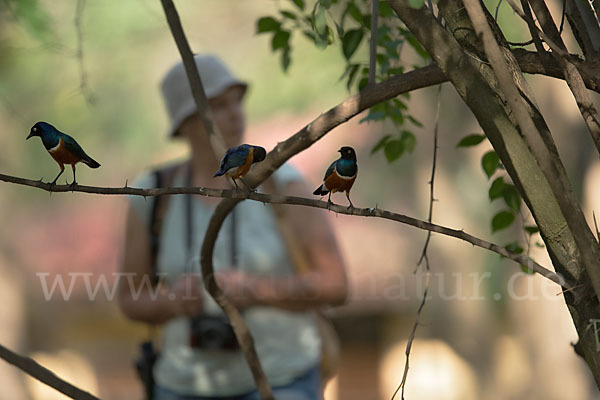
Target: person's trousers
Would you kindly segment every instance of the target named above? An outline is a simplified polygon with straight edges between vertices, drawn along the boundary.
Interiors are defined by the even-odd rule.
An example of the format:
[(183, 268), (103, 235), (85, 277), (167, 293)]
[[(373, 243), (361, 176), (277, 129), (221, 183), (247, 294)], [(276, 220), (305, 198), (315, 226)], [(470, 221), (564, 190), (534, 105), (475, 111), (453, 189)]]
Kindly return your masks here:
[[(281, 386), (272, 388), (275, 399), (280, 400), (322, 400), (322, 391), (319, 367), (314, 367), (288, 385)], [(156, 385), (154, 393), (154, 400), (260, 400), (260, 396), (256, 390), (242, 395), (227, 397), (208, 397), (181, 395), (160, 386)]]

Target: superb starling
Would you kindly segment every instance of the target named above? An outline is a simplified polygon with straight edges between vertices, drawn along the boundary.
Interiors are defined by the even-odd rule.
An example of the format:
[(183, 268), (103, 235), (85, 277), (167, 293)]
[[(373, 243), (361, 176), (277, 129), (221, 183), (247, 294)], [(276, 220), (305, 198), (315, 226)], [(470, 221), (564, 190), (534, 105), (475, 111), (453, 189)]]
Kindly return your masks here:
[(75, 165), (80, 161), (92, 168), (99, 168), (100, 164), (87, 155), (78, 143), (70, 136), (61, 132), (49, 123), (43, 122), (37, 122), (31, 129), (29, 134), (26, 139), (36, 136), (40, 136), (44, 146), (49, 153), (58, 164), (61, 170), (54, 180), (52, 181), (51, 185), (55, 184), (57, 180), (64, 171), (64, 164), (70, 164), (73, 171), (73, 181), (71, 185), (76, 185)]
[(262, 147), (245, 144), (227, 150), (221, 161), (219, 170), (212, 176), (215, 177), (225, 175), (231, 177), (237, 189), (236, 179), (241, 179), (246, 184), (243, 180), (243, 178), (249, 171), (252, 164), (264, 160), (266, 156), (266, 150)]
[(356, 179), (358, 170), (357, 163), (356, 154), (353, 148), (348, 146), (344, 146), (337, 151), (341, 153), (341, 157), (332, 163), (327, 170), (323, 180), (323, 184), (314, 191), (313, 194), (322, 196), (328, 194), (328, 208), (331, 203), (331, 193), (344, 192), (350, 203), (349, 207), (354, 208), (349, 195), (351, 187)]

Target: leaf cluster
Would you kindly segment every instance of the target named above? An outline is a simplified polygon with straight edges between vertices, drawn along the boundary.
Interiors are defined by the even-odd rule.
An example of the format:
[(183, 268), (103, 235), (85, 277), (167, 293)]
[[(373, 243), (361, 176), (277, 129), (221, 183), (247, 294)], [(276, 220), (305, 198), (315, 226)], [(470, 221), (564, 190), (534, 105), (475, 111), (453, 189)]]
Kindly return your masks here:
[[(371, 0), (317, 0), (312, 8), (308, 9), (304, 0), (288, 0), (289, 7), (282, 7), (277, 14), (261, 17), (257, 22), (257, 34), (271, 34), (271, 47), (273, 51), (280, 54), (282, 68), (286, 72), (292, 63), (292, 36), (298, 32), (320, 49), (333, 45), (339, 46), (346, 63), (345, 70), (339, 79), (344, 80), (349, 91), (364, 89), (369, 83), (369, 60), (358, 49), (368, 48), (371, 37)], [(380, 81), (405, 72), (400, 57), (403, 47), (407, 44), (425, 61), (429, 61), (429, 55), (423, 47), (398, 19), (389, 5), (381, 1), (378, 10), (378, 21), (376, 33), (375, 80)], [(410, 98), (408, 94), (392, 99), (372, 107), (360, 122), (391, 122), (394, 132), (385, 134), (373, 148), (372, 153), (382, 150), (387, 160), (392, 162), (400, 158), (403, 154), (412, 152), (416, 144), (416, 137), (404, 124), (408, 121), (418, 127), (423, 126), (409, 112), (405, 101)]]

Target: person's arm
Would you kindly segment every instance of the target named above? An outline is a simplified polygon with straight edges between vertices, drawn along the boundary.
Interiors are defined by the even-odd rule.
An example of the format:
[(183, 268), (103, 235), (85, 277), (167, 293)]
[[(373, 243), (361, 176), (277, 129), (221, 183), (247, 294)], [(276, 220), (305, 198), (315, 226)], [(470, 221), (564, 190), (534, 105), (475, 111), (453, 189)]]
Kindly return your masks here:
[(119, 305), (124, 314), (130, 319), (151, 324), (161, 324), (178, 315), (196, 315), (202, 310), (202, 296), (199, 279), (194, 276), (186, 276), (177, 281), (170, 289), (163, 284), (159, 284), (156, 288), (151, 286), (151, 255), (148, 228), (140, 219), (135, 211), (130, 205), (127, 212), (125, 242), (121, 268), (121, 272), (125, 274), (119, 279), (118, 296)]
[[(309, 207), (284, 206), (287, 224), (294, 233), (294, 239), (300, 250), (304, 252), (309, 270), (304, 273), (283, 277), (261, 277), (250, 275), (238, 270), (228, 270), (215, 273), (220, 285), (228, 296), (241, 308), (257, 305), (264, 305), (298, 311), (325, 305), (341, 305), (347, 298), (349, 288), (344, 263), (332, 230), (322, 210)], [(284, 192), (287, 195), (306, 196), (310, 191), (304, 183), (296, 182), (289, 184)]]

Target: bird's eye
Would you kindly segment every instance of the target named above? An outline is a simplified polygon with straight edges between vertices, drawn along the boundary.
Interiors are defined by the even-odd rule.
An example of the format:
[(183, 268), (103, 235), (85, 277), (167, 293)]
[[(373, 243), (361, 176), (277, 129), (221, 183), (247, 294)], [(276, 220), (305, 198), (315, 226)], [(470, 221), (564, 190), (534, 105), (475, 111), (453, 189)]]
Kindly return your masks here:
[(33, 129), (34, 132), (38, 130), (37, 129), (35, 126)]

